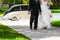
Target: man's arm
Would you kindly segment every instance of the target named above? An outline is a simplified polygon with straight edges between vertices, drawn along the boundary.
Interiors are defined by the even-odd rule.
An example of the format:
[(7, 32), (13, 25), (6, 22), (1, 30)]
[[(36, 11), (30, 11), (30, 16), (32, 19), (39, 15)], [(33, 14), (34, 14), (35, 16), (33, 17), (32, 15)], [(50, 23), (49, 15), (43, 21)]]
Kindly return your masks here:
[(42, 12), (41, 10), (41, 6), (39, 4), (39, 11)]
[(29, 0), (28, 12), (29, 15), (31, 12), (31, 0)]
[(41, 7), (39, 3), (39, 10), (40, 16), (42, 14)]
[(31, 9), (31, 0), (29, 0), (29, 2), (28, 11), (32, 10)]
[(39, 7), (39, 11), (41, 12), (40, 0), (38, 1), (39, 5), (38, 3)]
[(38, 3), (39, 7), (39, 12), (41, 16), (42, 13), (40, 4), (40, 0), (38, 1), (39, 5)]

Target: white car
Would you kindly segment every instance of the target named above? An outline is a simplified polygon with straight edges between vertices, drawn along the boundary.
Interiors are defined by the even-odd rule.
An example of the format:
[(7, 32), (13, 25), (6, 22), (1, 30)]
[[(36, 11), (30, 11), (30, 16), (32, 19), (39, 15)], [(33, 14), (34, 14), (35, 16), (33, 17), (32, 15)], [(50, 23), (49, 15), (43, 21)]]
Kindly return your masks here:
[(28, 15), (28, 4), (19, 4), (21, 5), (16, 5), (12, 6), (9, 10), (4, 13), (3, 18), (4, 19), (14, 20), (15, 22), (15, 20), (24, 19), (29, 19), (30, 15), (29, 13)]

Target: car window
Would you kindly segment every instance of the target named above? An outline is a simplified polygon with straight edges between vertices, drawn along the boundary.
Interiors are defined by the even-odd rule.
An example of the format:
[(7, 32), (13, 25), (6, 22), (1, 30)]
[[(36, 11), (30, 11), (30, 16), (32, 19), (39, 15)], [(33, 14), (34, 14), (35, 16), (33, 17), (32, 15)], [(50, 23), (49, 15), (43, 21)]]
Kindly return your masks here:
[(28, 5), (25, 5), (21, 6), (21, 11), (25, 11), (28, 10)]
[(18, 6), (14, 7), (9, 11), (11, 12), (16, 11), (20, 11), (20, 7)]
[(21, 6), (16, 6), (10, 9), (9, 12), (18, 11), (24, 11), (28, 10), (28, 5), (19, 5)]

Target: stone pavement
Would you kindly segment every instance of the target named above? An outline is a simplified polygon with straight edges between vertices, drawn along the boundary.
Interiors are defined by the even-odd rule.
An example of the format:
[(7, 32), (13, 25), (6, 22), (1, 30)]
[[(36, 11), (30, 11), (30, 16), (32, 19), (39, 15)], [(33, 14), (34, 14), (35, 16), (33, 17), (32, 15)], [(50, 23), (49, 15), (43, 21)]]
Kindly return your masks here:
[(53, 13), (52, 16), (52, 18), (50, 19), (55, 20), (60, 20), (60, 13)]
[[(1, 23), (17, 31), (20, 33), (21, 33), (30, 38), (33, 40), (59, 40), (60, 38), (60, 28), (54, 27), (50, 28), (52, 29), (46, 29), (48, 30), (40, 29), (38, 26), (38, 30), (33, 30), (35, 29), (31, 30), (29, 28), (29, 22), (28, 24), (29, 20), (22, 20), (16, 21), (4, 20), (0, 20), (0, 24)], [(54, 19), (60, 20), (60, 14), (53, 14), (52, 20), (56, 20)], [(27, 21), (28, 21), (28, 22), (27, 23)]]
[[(54, 27), (53, 27), (50, 29), (46, 29), (46, 30), (38, 28), (38, 30), (33, 30), (35, 29), (30, 30), (29, 27), (30, 26), (10, 26), (10, 28), (12, 28), (20, 33), (21, 33), (30, 38), (33, 40), (43, 40), (41, 39), (46, 40), (44, 38), (46, 38), (46, 39), (47, 40), (47, 38), (50, 38), (49, 40), (52, 40), (51, 37), (54, 37), (54, 40), (55, 40), (55, 37), (60, 37), (60, 28)], [(57, 39), (56, 38), (56, 40), (57, 40)]]

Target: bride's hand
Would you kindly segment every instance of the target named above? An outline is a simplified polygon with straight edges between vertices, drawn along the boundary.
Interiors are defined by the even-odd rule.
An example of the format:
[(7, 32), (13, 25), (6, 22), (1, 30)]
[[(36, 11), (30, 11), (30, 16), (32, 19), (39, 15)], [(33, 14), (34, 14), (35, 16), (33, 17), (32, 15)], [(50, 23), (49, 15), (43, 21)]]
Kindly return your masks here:
[(52, 17), (52, 15), (49, 16)]

